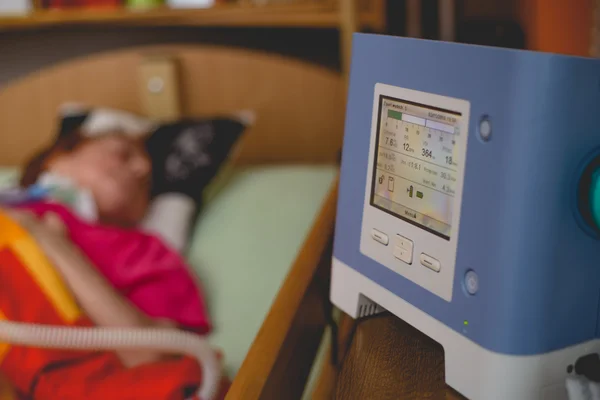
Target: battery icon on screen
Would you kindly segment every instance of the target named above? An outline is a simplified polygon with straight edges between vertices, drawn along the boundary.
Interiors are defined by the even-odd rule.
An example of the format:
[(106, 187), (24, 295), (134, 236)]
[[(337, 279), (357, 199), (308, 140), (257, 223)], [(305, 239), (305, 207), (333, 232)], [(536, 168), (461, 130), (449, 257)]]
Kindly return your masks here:
[(416, 193), (416, 197), (422, 199), (423, 197), (423, 193), (421, 191), (417, 191)]

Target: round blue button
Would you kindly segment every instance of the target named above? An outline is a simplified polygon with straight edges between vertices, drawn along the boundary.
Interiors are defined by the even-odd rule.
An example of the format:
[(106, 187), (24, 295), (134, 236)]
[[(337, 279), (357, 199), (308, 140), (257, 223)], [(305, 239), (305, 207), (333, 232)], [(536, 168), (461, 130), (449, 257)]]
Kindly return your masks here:
[(491, 122), (487, 116), (485, 116), (481, 119), (479, 127), (479, 132), (480, 136), (483, 141), (489, 141), (491, 137), (492, 133), (492, 127)]
[(478, 276), (474, 271), (470, 270), (465, 275), (465, 288), (467, 292), (471, 295), (473, 295), (477, 293), (479, 287)]

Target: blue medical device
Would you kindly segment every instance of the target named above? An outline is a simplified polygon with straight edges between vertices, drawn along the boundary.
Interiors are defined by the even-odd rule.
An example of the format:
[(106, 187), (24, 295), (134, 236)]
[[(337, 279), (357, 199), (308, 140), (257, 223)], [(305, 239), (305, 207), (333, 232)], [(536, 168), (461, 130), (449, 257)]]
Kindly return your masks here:
[(444, 346), (446, 382), (469, 399), (566, 399), (565, 379), (576, 372), (571, 366), (600, 350), (600, 60), (460, 44), (364, 34), (355, 35), (341, 172), (330, 298), (341, 310), (356, 318), (385, 308)]

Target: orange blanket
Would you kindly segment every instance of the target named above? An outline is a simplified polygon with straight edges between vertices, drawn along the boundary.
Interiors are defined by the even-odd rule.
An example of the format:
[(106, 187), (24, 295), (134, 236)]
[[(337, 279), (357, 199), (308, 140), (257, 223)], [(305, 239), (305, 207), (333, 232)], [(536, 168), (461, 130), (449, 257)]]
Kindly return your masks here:
[[(94, 352), (55, 350), (18, 346), (2, 343), (0, 338), (0, 375), (4, 375), (5, 380), (0, 379), (0, 395), (9, 397), (4, 381), (8, 379), (16, 396), (29, 399), (98, 400), (113, 399), (176, 400), (188, 398), (199, 386), (201, 378), (201, 369), (195, 360), (185, 357), (145, 365), (129, 369), (125, 368), (113, 352)], [(91, 326), (91, 322), (82, 312), (62, 279), (28, 233), (0, 211), (0, 320), (27, 322), (50, 325), (75, 326)]]

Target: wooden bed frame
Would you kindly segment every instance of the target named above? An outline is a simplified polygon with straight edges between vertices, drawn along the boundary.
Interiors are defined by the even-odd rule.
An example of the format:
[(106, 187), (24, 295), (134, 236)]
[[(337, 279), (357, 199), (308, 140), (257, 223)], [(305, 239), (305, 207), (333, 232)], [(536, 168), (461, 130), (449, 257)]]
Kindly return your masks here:
[[(94, 106), (115, 107), (162, 120), (184, 116), (204, 116), (229, 113), (246, 109), (256, 112), (256, 123), (245, 139), (236, 164), (282, 163), (336, 163), (342, 143), (345, 88), (343, 74), (321, 67), (271, 54), (232, 48), (170, 45), (136, 48), (100, 54), (84, 59), (77, 59), (42, 70), (12, 83), (0, 91), (0, 131), (2, 138), (0, 149), (0, 166), (21, 165), (34, 151), (50, 142), (56, 133), (58, 108), (65, 102), (80, 102)], [(337, 193), (337, 182), (331, 189), (319, 215), (253, 343), (228, 395), (229, 399), (293, 399), (301, 396), (326, 323), (324, 303), (328, 296), (329, 263)], [(150, 82), (158, 78), (162, 84), (161, 91), (151, 90)]]
[[(344, 82), (339, 73), (314, 65), (272, 54), (222, 47), (184, 46), (164, 46), (135, 48), (77, 59), (42, 70), (11, 83), (0, 91), (0, 132), (3, 136), (0, 152), (0, 165), (17, 165), (22, 163), (33, 150), (48, 143), (54, 136), (59, 106), (66, 102), (79, 102), (96, 106), (113, 107), (152, 117), (164, 119), (163, 109), (175, 109), (171, 116), (199, 116), (229, 113), (241, 110), (253, 110), (257, 116), (256, 125), (249, 134), (239, 161), (243, 163), (288, 162), (334, 163), (341, 144), (344, 107)], [(153, 78), (160, 78), (165, 85), (160, 93), (152, 93), (147, 86)]]

